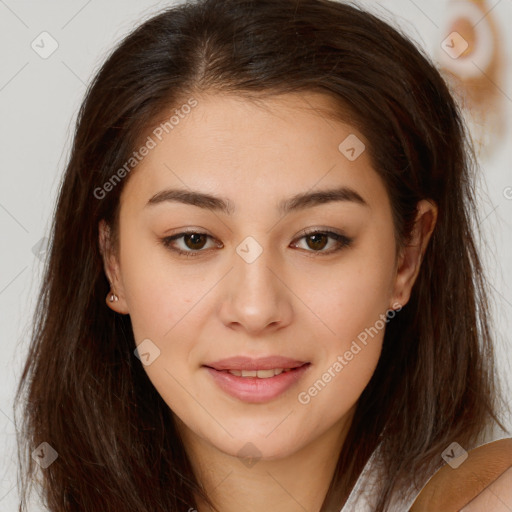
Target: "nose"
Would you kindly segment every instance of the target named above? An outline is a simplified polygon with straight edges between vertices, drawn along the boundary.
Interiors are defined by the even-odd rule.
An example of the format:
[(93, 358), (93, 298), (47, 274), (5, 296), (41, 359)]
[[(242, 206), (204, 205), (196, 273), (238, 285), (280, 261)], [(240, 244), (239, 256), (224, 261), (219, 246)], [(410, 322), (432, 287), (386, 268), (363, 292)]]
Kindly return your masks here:
[(268, 334), (285, 327), (291, 323), (293, 315), (292, 299), (293, 295), (286, 283), (286, 279), (276, 261), (271, 261), (271, 250), (264, 250), (253, 262), (248, 262), (235, 253), (233, 258), (234, 266), (233, 270), (229, 272), (224, 283), (223, 297), (220, 312), (221, 321), (229, 328), (245, 332), (253, 336)]

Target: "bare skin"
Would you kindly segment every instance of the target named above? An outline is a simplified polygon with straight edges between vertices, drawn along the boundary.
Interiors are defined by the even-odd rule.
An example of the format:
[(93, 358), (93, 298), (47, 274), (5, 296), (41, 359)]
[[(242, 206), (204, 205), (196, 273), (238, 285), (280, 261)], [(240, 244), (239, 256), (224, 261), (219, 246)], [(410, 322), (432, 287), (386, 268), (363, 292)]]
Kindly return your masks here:
[[(412, 243), (397, 255), (389, 198), (382, 181), (371, 165), (367, 150), (351, 161), (338, 147), (351, 133), (368, 146), (363, 136), (351, 126), (325, 118), (317, 108), (329, 108), (331, 100), (321, 95), (304, 93), (265, 100), (266, 109), (235, 96), (197, 96), (198, 106), (157, 144), (131, 174), (121, 196), (119, 252), (111, 250), (105, 225), (100, 223), (100, 239), (106, 272), (119, 299), (107, 305), (119, 313), (130, 316), (137, 345), (148, 338), (161, 352), (145, 371), (172, 411), (197, 476), (221, 512), (275, 510), (288, 512), (320, 510), (359, 397), (372, 376), (379, 359), (384, 332), (380, 316), (406, 305), (437, 217), (437, 208), (432, 202), (420, 201)], [(255, 404), (229, 395), (216, 384), (204, 364), (237, 355), (255, 357), (279, 355), (310, 363), (305, 372), (293, 386), (270, 400)], [(145, 206), (155, 194), (171, 187), (228, 198), (234, 210), (230, 213), (172, 201)], [(291, 196), (347, 186), (358, 194), (366, 204), (351, 200), (328, 201), (283, 214), (276, 206)], [(198, 254), (192, 257), (182, 256), (161, 244), (161, 239), (189, 230), (209, 236), (192, 241), (183, 237), (172, 242), (173, 247)], [(250, 236), (262, 252), (254, 261), (247, 262), (236, 249)], [(344, 356), (361, 333), (373, 326), (382, 327), (349, 359)], [(305, 236), (304, 229), (338, 232), (353, 240), (343, 247), (327, 235)], [(320, 379), (324, 385), (318, 391), (308, 391)], [(198, 503), (199, 512), (210, 510), (204, 503)], [(344, 357), (341, 370), (334, 364)]]

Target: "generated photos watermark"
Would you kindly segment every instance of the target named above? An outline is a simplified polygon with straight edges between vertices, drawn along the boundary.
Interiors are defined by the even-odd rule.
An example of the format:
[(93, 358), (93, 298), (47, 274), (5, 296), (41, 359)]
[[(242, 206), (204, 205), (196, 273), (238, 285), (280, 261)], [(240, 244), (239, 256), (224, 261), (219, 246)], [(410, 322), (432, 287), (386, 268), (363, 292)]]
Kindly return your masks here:
[(172, 116), (169, 119), (157, 126), (147, 138), (145, 143), (136, 151), (133, 151), (132, 155), (127, 160), (101, 187), (96, 187), (93, 192), (94, 197), (99, 200), (105, 198), (107, 194), (115, 188), (150, 152), (153, 149), (163, 140), (164, 134), (170, 133), (198, 104), (197, 99), (191, 98), (186, 103), (174, 111), (177, 114)]
[(300, 392), (297, 397), (299, 403), (306, 405), (326, 387), (354, 358), (358, 354), (366, 347), (370, 338), (374, 338), (385, 326), (402, 308), (401, 304), (395, 303), (393, 309), (389, 309), (385, 314), (380, 314), (374, 325), (368, 328), (358, 334), (357, 339), (353, 340), (349, 349), (345, 351), (342, 355), (338, 355), (336, 359), (326, 370), (319, 379), (318, 379), (305, 391)]

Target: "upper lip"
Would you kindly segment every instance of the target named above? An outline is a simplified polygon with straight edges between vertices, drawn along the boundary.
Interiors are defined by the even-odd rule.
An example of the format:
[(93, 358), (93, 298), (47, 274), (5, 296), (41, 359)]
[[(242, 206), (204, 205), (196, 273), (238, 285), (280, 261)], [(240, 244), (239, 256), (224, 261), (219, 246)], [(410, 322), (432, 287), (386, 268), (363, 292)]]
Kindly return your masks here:
[(224, 359), (203, 365), (212, 368), (220, 371), (225, 370), (257, 370), (280, 369), (296, 368), (305, 364), (307, 362), (276, 355), (258, 358), (254, 358), (242, 356), (237, 356)]

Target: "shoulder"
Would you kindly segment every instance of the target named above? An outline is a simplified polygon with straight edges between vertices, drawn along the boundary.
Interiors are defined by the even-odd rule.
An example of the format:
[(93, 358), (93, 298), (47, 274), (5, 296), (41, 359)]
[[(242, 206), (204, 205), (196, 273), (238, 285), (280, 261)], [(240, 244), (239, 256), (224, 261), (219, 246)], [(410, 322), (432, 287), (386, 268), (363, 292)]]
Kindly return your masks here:
[(506, 438), (491, 442), (470, 451), (466, 460), (459, 467), (453, 468), (447, 464), (437, 471), (422, 490), (409, 512), (426, 512), (434, 510), (441, 512), (467, 512), (508, 511), (512, 509), (512, 438)]
[(492, 510), (494, 512), (509, 512), (512, 508), (512, 466), (489, 485), (464, 507), (460, 512), (487, 512)]

